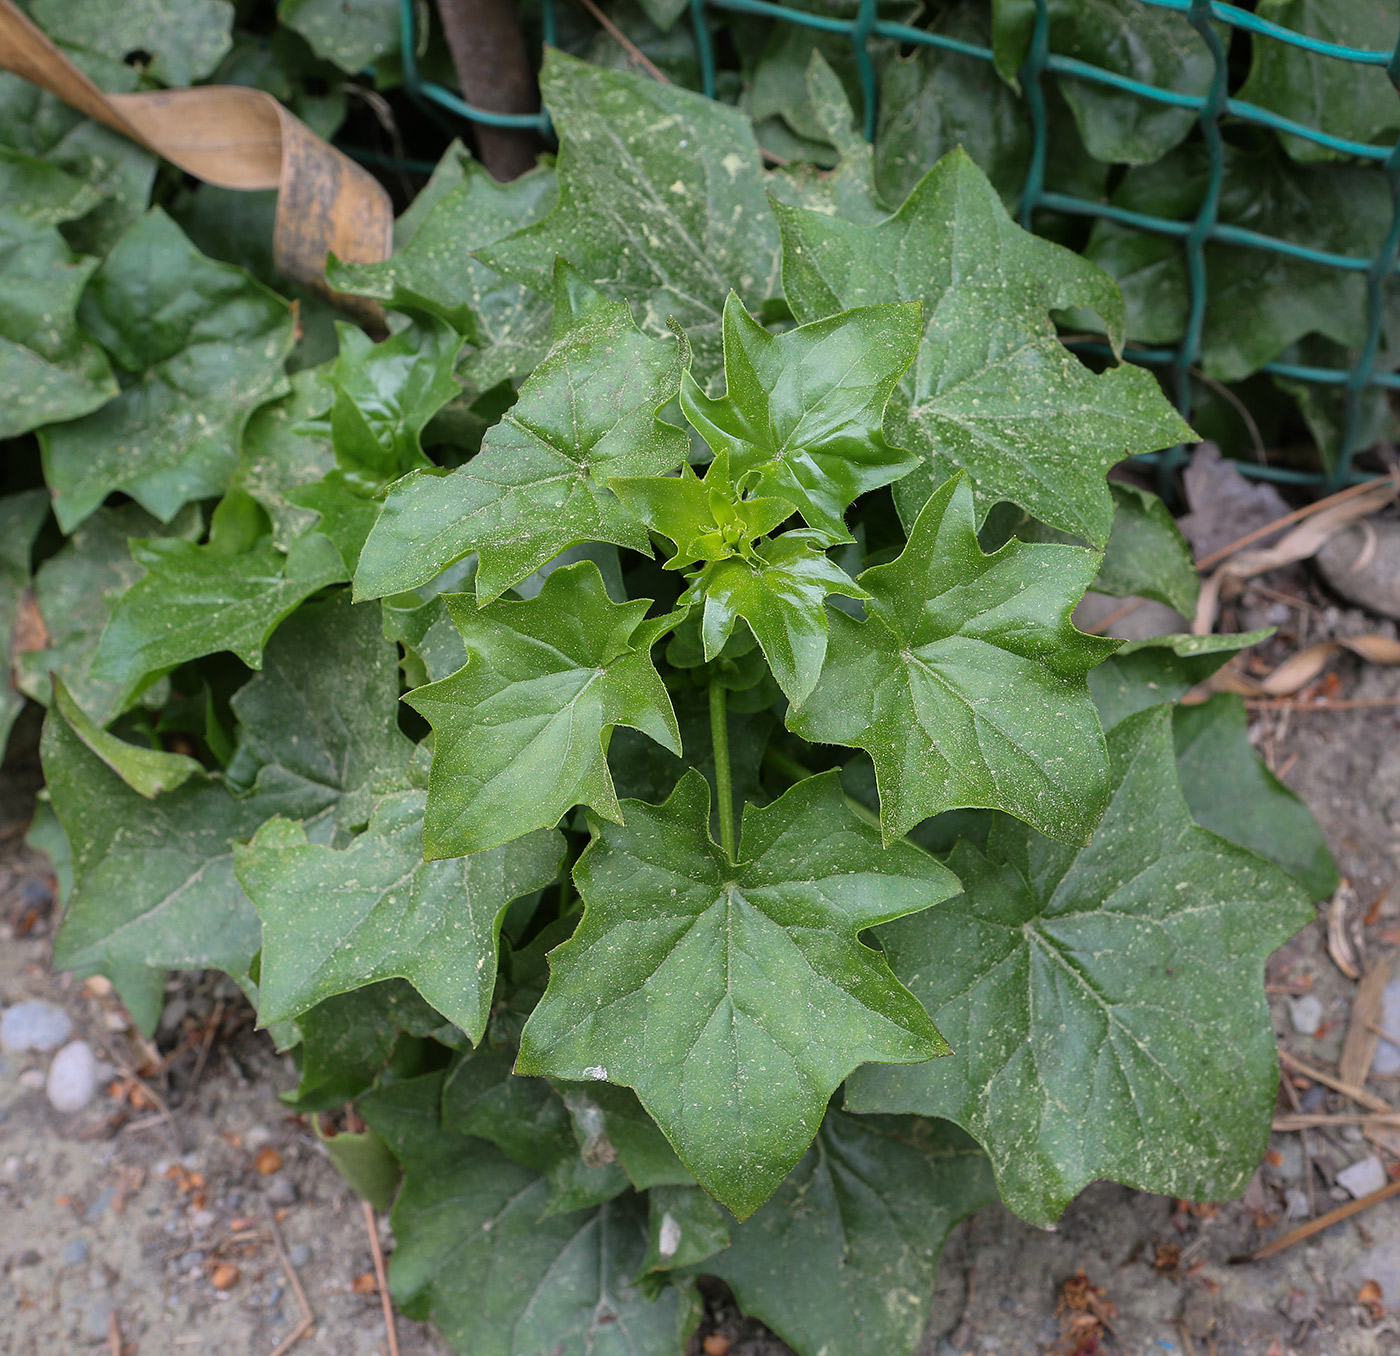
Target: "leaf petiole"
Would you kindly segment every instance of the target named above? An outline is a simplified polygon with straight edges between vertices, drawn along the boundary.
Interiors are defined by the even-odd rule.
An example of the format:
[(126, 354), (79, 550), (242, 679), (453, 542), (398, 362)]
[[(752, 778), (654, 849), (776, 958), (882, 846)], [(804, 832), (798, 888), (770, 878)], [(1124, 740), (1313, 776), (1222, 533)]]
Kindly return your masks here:
[(721, 845), (730, 863), (736, 861), (736, 848), (732, 784), (726, 709), (726, 689), (718, 682), (712, 679), (709, 685), (710, 722), (716, 774), (716, 785)]

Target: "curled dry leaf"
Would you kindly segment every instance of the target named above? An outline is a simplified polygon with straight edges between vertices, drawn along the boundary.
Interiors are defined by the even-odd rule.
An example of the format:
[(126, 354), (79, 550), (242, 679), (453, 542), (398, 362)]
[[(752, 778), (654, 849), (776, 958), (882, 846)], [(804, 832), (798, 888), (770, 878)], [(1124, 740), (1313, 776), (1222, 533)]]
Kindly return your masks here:
[(1337, 967), (1349, 978), (1355, 980), (1360, 978), (1360, 960), (1361, 944), (1351, 916), (1358, 897), (1349, 882), (1344, 877), (1333, 897), (1328, 912), (1328, 951)]
[(1385, 1316), (1385, 1307), (1383, 1301), (1383, 1293), (1381, 1287), (1377, 1281), (1372, 1279), (1366, 1281), (1361, 1287), (1357, 1295), (1357, 1302), (1365, 1308), (1373, 1321), (1379, 1321)]

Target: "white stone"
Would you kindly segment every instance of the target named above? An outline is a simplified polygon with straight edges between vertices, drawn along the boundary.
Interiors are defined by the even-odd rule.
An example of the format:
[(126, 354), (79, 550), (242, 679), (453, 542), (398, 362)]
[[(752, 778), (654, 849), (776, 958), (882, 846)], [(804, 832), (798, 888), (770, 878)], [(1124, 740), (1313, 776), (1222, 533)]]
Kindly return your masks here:
[(1376, 1191), (1387, 1185), (1388, 1179), (1385, 1168), (1378, 1156), (1372, 1155), (1353, 1164), (1337, 1173), (1337, 1182), (1349, 1192), (1353, 1198), (1360, 1198)]
[(1324, 1013), (1322, 1003), (1315, 995), (1308, 994), (1290, 999), (1290, 1014), (1295, 1031), (1306, 1036), (1312, 1036), (1316, 1034), (1322, 1023)]
[(77, 1112), (87, 1106), (95, 1094), (97, 1086), (97, 1065), (92, 1049), (84, 1040), (69, 1042), (55, 1056), (49, 1071), (46, 1090), (49, 1101), (56, 1110), (66, 1114)]
[(1384, 992), (1380, 1026), (1390, 1039), (1382, 1038), (1378, 1040), (1371, 1068), (1373, 1074), (1384, 1077), (1400, 1073), (1400, 1046), (1393, 1042), (1400, 1041), (1400, 978), (1391, 979)]
[(32, 1069), (21, 1072), (18, 1080), (21, 1086), (31, 1090), (42, 1090), (46, 1082), (46, 1074), (40, 1069)]
[(0, 1049), (10, 1052), (38, 1051), (46, 1052), (56, 1049), (68, 1039), (72, 1030), (72, 1021), (63, 1009), (53, 1004), (38, 1000), (19, 1002), (8, 1008), (0, 1018)]

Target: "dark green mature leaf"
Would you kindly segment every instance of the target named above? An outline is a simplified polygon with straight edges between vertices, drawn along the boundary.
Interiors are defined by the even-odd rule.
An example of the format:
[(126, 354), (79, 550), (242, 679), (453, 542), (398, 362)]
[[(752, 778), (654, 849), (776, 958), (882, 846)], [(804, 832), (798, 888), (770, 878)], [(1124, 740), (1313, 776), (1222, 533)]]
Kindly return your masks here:
[(332, 62), (346, 72), (353, 75), (400, 49), (400, 9), (395, 0), (279, 0), (277, 20), (302, 35), (318, 57)]
[(721, 311), (731, 289), (756, 305), (777, 292), (777, 233), (750, 124), (741, 113), (699, 95), (634, 74), (605, 70), (579, 62), (552, 48), (546, 51), (540, 90), (561, 138), (558, 205), (547, 218), (477, 252), (486, 264), (547, 294), (556, 255), (566, 258), (588, 279), (641, 307), (643, 329), (660, 336), (672, 317), (690, 335), (698, 374), (704, 379), (719, 371), (721, 359)]
[(482, 611), (465, 595), (447, 595), (447, 608), (468, 645), (469, 663), (450, 678), (414, 690), (404, 699), (432, 724), (435, 738), (424, 833), (424, 852), (430, 860), (481, 851), (541, 827), (552, 827), (569, 808), (581, 803), (618, 822), (621, 816), (605, 757), (610, 728), (628, 724), (679, 755), (679, 733), (670, 699), (651, 661), (650, 646), (675, 623), (672, 617), (643, 621), (651, 601), (643, 599), (620, 605), (610, 602), (597, 566), (588, 560), (551, 572), (537, 598), (520, 602), (501, 601)]
[[(1210, 52), (1183, 14), (1141, 5), (1135, 0), (1050, 0), (1050, 50), (1175, 93), (1205, 96), (1214, 70)], [(1060, 87), (1075, 116), (1087, 148), (1099, 161), (1141, 164), (1159, 159), (1187, 136), (1196, 122), (1193, 111), (1149, 101), (1096, 84), (1061, 76)], [(1035, 16), (1034, 0), (993, 0), (993, 42), (997, 66), (1006, 80), (1014, 84), (1029, 47)]]
[[(1239, 97), (1331, 135), (1365, 143), (1391, 145), (1400, 129), (1400, 106), (1383, 67), (1361, 66), (1280, 42), (1256, 39), (1252, 44), (1251, 70)], [(1258, 16), (1299, 34), (1345, 46), (1392, 52), (1397, 42), (1397, 15), (1389, 0), (1261, 0), (1256, 9)], [(1301, 162), (1342, 158), (1340, 153), (1303, 138), (1284, 135), (1281, 139), (1290, 156)]]
[(630, 1089), (596, 1081), (578, 1084), (561, 1083), (556, 1086), (570, 1115), (584, 1161), (618, 1162), (639, 1191), (658, 1186), (694, 1186), (694, 1178), (678, 1158), (665, 1137)]
[[(328, 270), (328, 281), (340, 290), (376, 298), (395, 310), (439, 316), (479, 349), (520, 348), (520, 375), (527, 374), (548, 346), (550, 301), (507, 279), (475, 258), (471, 252), (543, 217), (554, 207), (557, 196), (555, 173), (542, 167), (508, 183), (498, 183), (479, 162), (458, 150), (457, 183), (437, 199), (404, 247), (389, 260), (373, 264), (351, 265), (333, 264)], [(484, 361), (496, 361), (499, 355), (487, 352), (468, 360), (467, 371), (483, 385), (489, 385), (475, 369)], [(534, 362), (526, 358), (537, 349)]]
[(657, 416), (676, 393), (689, 356), (684, 340), (655, 341), (637, 329), (626, 304), (608, 301), (561, 263), (556, 271), (556, 344), (522, 389), (519, 401), (486, 436), (480, 454), (449, 475), (417, 471), (392, 488), (361, 555), (355, 581), (356, 597), (378, 597), (415, 588), (475, 549), (481, 555), (476, 584), (478, 600), (487, 603), (571, 546), (584, 542), (609, 542), (650, 554), (647, 530), (622, 507), (606, 483), (613, 476), (664, 474), (683, 462), (689, 445), (685, 433)]
[(1241, 650), (1268, 638), (1271, 629), (1239, 634), (1198, 636), (1173, 634), (1129, 642), (1088, 674), (1089, 689), (1105, 731), (1138, 711), (1160, 704), (1176, 702), (1192, 688), (1212, 675)]
[(100, 261), (76, 257), (55, 227), (82, 215), (101, 197), (90, 185), (39, 159), (11, 151), (0, 151), (0, 439), (13, 437), (47, 423), (74, 418), (94, 410), (117, 394), (118, 388), (104, 352), (76, 326), (76, 311), (82, 291)]
[(430, 419), (462, 390), (452, 374), (461, 339), (446, 322), (429, 317), (377, 343), (357, 327), (338, 321), (339, 355), (327, 374), (334, 396), (331, 414), (331, 430), (336, 459), (348, 483), (362, 493), (372, 493), (407, 472), (432, 465), (422, 451), (420, 436)]
[(1184, 795), (1193, 819), (1200, 825), (1278, 865), (1304, 886), (1313, 900), (1329, 899), (1338, 886), (1338, 870), (1321, 829), (1305, 805), (1259, 758), (1248, 738), (1247, 716), (1241, 697), (1221, 692), (1202, 704), (1176, 707), (1172, 720), (1178, 769)]
[[(873, 151), (856, 126), (852, 107), (842, 83), (818, 47), (811, 46), (803, 81), (814, 128), (834, 146), (839, 157), (833, 169), (818, 172), (816, 167), (797, 160), (768, 177), (769, 193), (778, 201), (839, 215), (842, 219), (871, 225), (888, 214), (889, 209), (876, 189)], [(807, 35), (810, 42), (810, 30), (793, 30)]]
[(865, 571), (857, 580), (870, 596), (864, 623), (839, 612), (832, 614), (826, 663), (815, 691), (788, 716), (789, 728), (808, 740), (864, 748), (875, 762), (885, 840), (892, 841), (932, 814), (966, 806), (1003, 809), (1062, 841), (1086, 842), (1108, 799), (1107, 768), (1103, 738), (1083, 675), (1118, 647), (1119, 642), (1080, 634), (1071, 624), (1070, 613), (1095, 574), (1098, 555), (1078, 547), (1009, 542), (992, 556), (983, 555), (975, 534), (972, 494), (965, 475), (949, 481), (927, 503), (897, 561)]
[(271, 519), (274, 544), (283, 551), (316, 523), (316, 512), (293, 503), (290, 497), (296, 490), (320, 482), (336, 465), (327, 418), (334, 398), (328, 379), (329, 366), (301, 370), (291, 375), (291, 393), (256, 410), (245, 427), (238, 465), (230, 488), (240, 489), (259, 503)]
[(874, 1352), (908, 1356), (918, 1344), (930, 1306), (940, 1251), (948, 1234), (958, 1221), (997, 1198), (989, 1161), (972, 1140), (950, 1124), (909, 1117), (856, 1117), (833, 1110), (827, 1115), (815, 1143), (772, 1198), (756, 1215), (731, 1230), (731, 1247), (701, 1268), (729, 1282), (743, 1312), (761, 1319), (803, 1356), (832, 1352)]
[(741, 1217), (750, 1214), (772, 1193), (816, 1133), (832, 1090), (862, 1060), (921, 1061), (945, 1051), (940, 1036), (876, 953), (857, 939), (861, 929), (945, 899), (954, 882), (936, 861), (906, 844), (882, 849), (876, 832), (847, 807), (835, 773), (801, 782), (767, 808), (745, 807), (740, 865), (728, 862), (709, 836), (710, 791), (704, 779), (692, 769), (662, 807), (629, 800), (625, 828), (594, 822), (595, 839), (574, 869), (585, 912), (573, 938), (551, 953), (550, 984), (523, 1031), (517, 1069), (575, 1080), (604, 1080), (632, 1087), (698, 1182)]
[(267, 647), (263, 670), (237, 691), (230, 705), (239, 722), (238, 751), (228, 770), (233, 783), (302, 790), (321, 808), (334, 805), (339, 835), (369, 820), (371, 789), (400, 789), (415, 747), (397, 724), (399, 683), (396, 647), (383, 637), (376, 608), (352, 606), (343, 591), (324, 602), (300, 608), (279, 630)]
[(921, 328), (919, 304), (865, 306), (775, 335), (762, 328), (732, 292), (724, 306), (723, 324), (726, 394), (710, 398), (687, 373), (682, 383), (681, 402), (687, 418), (715, 451), (728, 451), (733, 473), (741, 484), (750, 479), (757, 493), (786, 498), (814, 530), (834, 541), (850, 541), (842, 515), (859, 495), (894, 481), (917, 466), (917, 457), (887, 443), (881, 428), (886, 404), (919, 348)]
[(1115, 345), (1122, 341), (1122, 299), (1109, 277), (1067, 250), (1021, 231), (1010, 219), (990, 183), (960, 150), (947, 155), (928, 173), (893, 217), (874, 227), (856, 226), (813, 212), (777, 206), (784, 243), (783, 276), (787, 298), (799, 319), (810, 320), (853, 306), (895, 300), (923, 302), (924, 335), (917, 359), (890, 403), (886, 421), (892, 442), (919, 454), (922, 465), (894, 491), (902, 518), (911, 523), (934, 487), (960, 467), (971, 473), (981, 516), (999, 499), (1019, 504), (1040, 520), (1101, 546), (1109, 539), (1113, 506), (1103, 473), (1123, 456), (1177, 443), (1190, 434), (1147, 371), (1125, 363), (1094, 376), (1059, 343), (1048, 312), (1078, 306), (1092, 307), (1103, 317)]
[(701, 630), (707, 661), (718, 656), (731, 635), (737, 618), (742, 617), (753, 631), (775, 677), (789, 701), (798, 706), (809, 696), (821, 673), (829, 639), (825, 598), (832, 593), (860, 599), (865, 592), (824, 554), (822, 534), (796, 531), (760, 543), (752, 559), (736, 556), (706, 565), (681, 601), (693, 603), (704, 602)]
[(287, 390), (282, 365), (293, 343), (293, 318), (288, 304), (241, 269), (202, 257), (158, 207), (129, 228), (87, 286), (79, 311), (81, 323), (128, 376), (121, 394), (93, 414), (41, 430), (45, 470), (61, 528), (70, 532), (115, 490), (125, 491), (160, 519), (168, 522), (185, 502), (222, 493), (235, 469), (243, 427), (255, 407)]
[(679, 1350), (699, 1315), (688, 1293), (671, 1287), (650, 1303), (632, 1282), (646, 1254), (646, 1203), (631, 1193), (591, 1210), (542, 1217), (549, 1193), (549, 1181), (477, 1137), (442, 1133), (437, 1116), (440, 1074), (381, 1087), (359, 1103), (366, 1120), (387, 1141), (405, 1167), (405, 1180), (392, 1216), (397, 1244), (389, 1270), (393, 1298), (411, 1314), (431, 1318), (457, 1350), (477, 1356), (618, 1356)]
[(118, 602), (101, 640), (93, 665), (93, 676), (119, 685), (118, 707), (123, 707), (149, 684), (189, 659), (229, 649), (251, 667), (261, 667), (263, 648), (277, 624), (313, 592), (346, 578), (341, 558), (327, 537), (315, 533), (296, 539), (284, 556), (267, 536), (251, 550), (229, 555), (217, 543), (201, 546), (180, 539), (162, 538), (131, 541), (132, 558), (147, 571)]
[(128, 545), (129, 538), (148, 538), (165, 534), (187, 540), (202, 534), (202, 518), (194, 507), (181, 512), (167, 527), (133, 503), (101, 509), (77, 528), (61, 549), (42, 564), (35, 575), (34, 596), (48, 639), (40, 650), (14, 655), (14, 667), (20, 691), (46, 705), (51, 701), (49, 674), (57, 671), (78, 701), (100, 726), (107, 724), (120, 712), (120, 684), (95, 677), (92, 668), (101, 635), (116, 604), (142, 575), (141, 566), (132, 559)]
[(695, 1266), (725, 1249), (730, 1243), (730, 1216), (699, 1186), (658, 1185), (648, 1191), (649, 1223), (649, 1247), (643, 1266), (643, 1272), (668, 1271)]
[(551, 1189), (545, 1213), (554, 1216), (614, 1199), (628, 1189), (629, 1179), (614, 1157), (586, 1152), (562, 1098), (546, 1079), (520, 1077), (513, 1074), (514, 1046), (494, 1040), (453, 1062), (442, 1088), (442, 1119), (444, 1128), (456, 1134), (469, 1134), (489, 1140), (518, 1163), (547, 1176)]
[(1095, 590), (1118, 597), (1141, 596), (1159, 601), (1188, 617), (1194, 615), (1199, 589), (1199, 576), (1189, 546), (1164, 502), (1155, 494), (1115, 480), (1110, 485), (1115, 507), (1113, 532), (1093, 584)]
[(198, 774), (152, 803), (130, 787), (77, 737), (59, 712), (49, 712), (42, 745), (45, 779), (72, 850), (75, 884), (55, 944), (55, 964), (63, 968), (123, 966), (217, 968), (244, 978), (260, 943), (258, 919), (234, 877), (232, 841), (250, 836), (261, 822), (274, 814), (305, 815), (322, 808), (302, 792), (278, 789), (238, 800), (218, 781)]
[(230, 46), (234, 6), (226, 0), (110, 0), (94, 0), (74, 5), (62, 0), (33, 0), (31, 16), (54, 40), (67, 46), (119, 60), (141, 52), (150, 75), (167, 86), (186, 86), (210, 75)]
[(381, 799), (366, 831), (342, 852), (309, 841), (303, 826), (278, 819), (263, 826), (250, 844), (234, 853), (239, 881), (258, 911), (263, 927), (259, 1019), (264, 1025), (292, 1019), (326, 997), (386, 978), (404, 978), (476, 1043), (485, 1029), (496, 979), (497, 950), (502, 916), (512, 900), (546, 886), (555, 878), (565, 848), (558, 832), (543, 829), (500, 847), (449, 861), (425, 862), (421, 845), (425, 793), (410, 789)]
[(1084, 850), (1061, 846), (1006, 818), (996, 822), (985, 856), (964, 842), (949, 859), (966, 893), (918, 919), (887, 926), (879, 933), (895, 971), (909, 983), (959, 1050), (952, 1058), (914, 1070), (861, 1070), (848, 1085), (848, 1107), (863, 1111), (911, 1111), (953, 1119), (981, 1142), (991, 1156), (1003, 1201), (1033, 1223), (1050, 1224), (1088, 1181), (1106, 1176), (1141, 1188), (1201, 1200), (1229, 1198), (1243, 1190), (1266, 1145), (1278, 1077), (1274, 1038), (1260, 981), (1265, 957), (1314, 915), (1303, 891), (1278, 868), (1192, 823), (1177, 780), (1168, 709), (1160, 706), (1125, 720), (1110, 733), (1114, 796), (1098, 833)]
[(2, 757), (13, 722), (25, 702), (15, 682), (14, 630), (31, 583), (31, 551), (34, 540), (48, 513), (48, 499), (43, 490), (32, 490), (0, 498), (0, 648), (4, 661), (4, 681), (0, 681), (0, 753)]
[(194, 759), (182, 754), (132, 744), (106, 731), (87, 715), (69, 693), (60, 676), (53, 679), (53, 702), (75, 735), (130, 787), (149, 799), (180, 786), (193, 775), (204, 773), (201, 765)]
[[(1344, 345), (1359, 347), (1364, 340), (1364, 276), (1300, 259), (1247, 247), (1210, 243), (1206, 255), (1212, 295), (1204, 332), (1202, 365), (1209, 376), (1225, 381), (1241, 380), (1309, 334), (1320, 335)], [(1284, 158), (1227, 146), (1220, 220), (1325, 252), (1366, 255), (1380, 248), (1390, 221), (1390, 201), (1382, 180), (1371, 168), (1352, 165), (1297, 165)], [(1146, 235), (1109, 222), (1098, 222), (1086, 254), (1118, 280), (1125, 294), (1128, 337), (1151, 343), (1173, 343), (1184, 331), (1188, 302), (1187, 268), (1178, 242)], [(1113, 195), (1114, 205), (1182, 221), (1195, 216), (1208, 186), (1208, 163), (1202, 148), (1188, 145), (1160, 162), (1129, 171)]]

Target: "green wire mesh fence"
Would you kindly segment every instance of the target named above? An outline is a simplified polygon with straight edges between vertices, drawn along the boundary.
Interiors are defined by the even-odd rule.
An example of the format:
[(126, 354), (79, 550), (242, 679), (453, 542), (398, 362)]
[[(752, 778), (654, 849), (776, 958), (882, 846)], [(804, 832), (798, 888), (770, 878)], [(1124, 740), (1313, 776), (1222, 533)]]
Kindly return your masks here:
[[(1038, 210), (1102, 219), (1182, 241), (1189, 285), (1187, 322), (1182, 340), (1169, 348), (1130, 347), (1124, 355), (1132, 361), (1165, 371), (1179, 408), (1189, 418), (1193, 402), (1192, 373), (1200, 363), (1207, 302), (1206, 245), (1212, 241), (1271, 252), (1366, 276), (1366, 340), (1350, 368), (1334, 368), (1273, 361), (1259, 370), (1289, 380), (1344, 389), (1345, 413), (1341, 443), (1331, 469), (1324, 474), (1241, 462), (1241, 470), (1260, 478), (1336, 487), (1365, 477), (1351, 466), (1362, 434), (1364, 394), (1373, 387), (1400, 391), (1400, 374), (1380, 369), (1386, 282), (1396, 275), (1400, 252), (1400, 144), (1390, 148), (1339, 138), (1228, 94), (1227, 47), (1215, 25), (1223, 25), (1337, 61), (1384, 69), (1400, 96), (1400, 39), (1390, 52), (1351, 47), (1296, 32), (1222, 0), (1137, 0), (1142, 5), (1182, 14), (1198, 34), (1212, 61), (1212, 81), (1203, 97), (1161, 88), (1050, 50), (1050, 0), (1035, 0), (1035, 23), (1020, 80), (1033, 135), (1031, 156), (1019, 204), (1020, 224), (1032, 230)], [(1210, 163), (1206, 192), (1194, 219), (1182, 222), (1049, 190), (1045, 186), (1049, 123), (1042, 80), (1050, 72), (1195, 113)], [(1218, 220), (1226, 167), (1222, 122), (1227, 118), (1293, 136), (1378, 167), (1385, 178), (1391, 207), (1390, 227), (1378, 251), (1370, 258), (1323, 251)], [(716, 97), (717, 70), (708, 9), (766, 17), (850, 40), (863, 99), (864, 135), (873, 142), (878, 119), (879, 82), (871, 45), (876, 38), (941, 49), (977, 61), (994, 62), (992, 49), (936, 32), (878, 18), (878, 0), (860, 0), (855, 19), (836, 18), (763, 0), (689, 0), (704, 94)], [(520, 116), (474, 108), (450, 91), (420, 79), (414, 58), (414, 0), (400, 0), (403, 29), (404, 84), (411, 95), (461, 117), (493, 126), (550, 131), (548, 111)], [(1155, 463), (1165, 490), (1187, 454), (1176, 447), (1138, 460)], [(541, 0), (545, 44), (555, 42), (555, 0)], [(1079, 351), (1109, 355), (1107, 345), (1080, 341)]]

